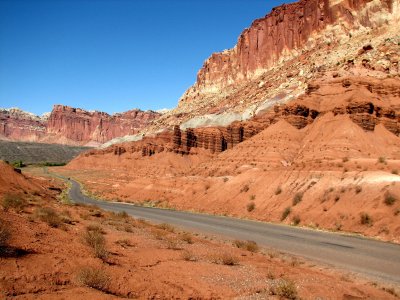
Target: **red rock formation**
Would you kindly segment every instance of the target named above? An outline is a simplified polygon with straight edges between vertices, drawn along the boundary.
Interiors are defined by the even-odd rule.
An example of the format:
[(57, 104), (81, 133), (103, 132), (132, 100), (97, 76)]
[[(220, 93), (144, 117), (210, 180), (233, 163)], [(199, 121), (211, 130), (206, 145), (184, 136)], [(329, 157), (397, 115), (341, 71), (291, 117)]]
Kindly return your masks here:
[(85, 142), (92, 141), (100, 143), (104, 143), (116, 137), (135, 134), (146, 126), (152, 120), (159, 116), (159, 114), (151, 111), (145, 112), (138, 110), (133, 110), (119, 114), (110, 115), (103, 112), (90, 112), (66, 106), (59, 105), (55, 105), (53, 110), (49, 118), (47, 126), (47, 133), (59, 135), (73, 141), (80, 142)]
[(100, 144), (110, 140), (114, 138), (137, 133), (161, 114), (151, 111), (147, 111), (133, 110), (122, 113), (112, 115), (102, 112), (90, 112), (77, 108), (59, 105), (55, 105), (48, 119), (39, 117), (22, 111), (18, 109), (4, 110), (0, 110), (0, 138), (21, 141), (39, 141), (65, 144), (63, 143), (82, 145), (93, 142)]
[(6, 139), (15, 140), (36, 141), (43, 137), (46, 133), (46, 121), (39, 117), (25, 112), (21, 110), (16, 108), (10, 109), (0, 109), (0, 138), (2, 137)]
[[(204, 64), (198, 73), (196, 87), (201, 88), (216, 84), (224, 86), (252, 77), (257, 70), (268, 69), (277, 63), (283, 55), (287, 55), (291, 50), (303, 48), (309, 39), (314, 34), (339, 21), (355, 26), (357, 24), (368, 26), (374, 25), (367, 15), (360, 17), (356, 13), (372, 0), (352, 0), (340, 1), (318, 0), (303, 0), (298, 2), (277, 7), (269, 14), (263, 18), (255, 20), (250, 27), (242, 32), (235, 47), (220, 53), (214, 53)], [(381, 4), (380, 10), (391, 10), (393, 0), (383, 0)]]

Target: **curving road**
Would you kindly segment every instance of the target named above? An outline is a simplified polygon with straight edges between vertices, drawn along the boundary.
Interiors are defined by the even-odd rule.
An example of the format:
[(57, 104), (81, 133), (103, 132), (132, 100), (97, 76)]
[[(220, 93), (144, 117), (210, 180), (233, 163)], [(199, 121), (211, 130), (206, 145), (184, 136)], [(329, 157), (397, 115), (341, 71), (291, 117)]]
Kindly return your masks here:
[(400, 245), (392, 244), (359, 237), (286, 226), (232, 218), (186, 212), (143, 207), (123, 203), (99, 201), (90, 198), (82, 194), (79, 183), (70, 179), (72, 186), (69, 192), (69, 196), (74, 202), (95, 205), (103, 209), (116, 212), (125, 211), (130, 215), (155, 222), (173, 224), (183, 228), (220, 235), (235, 239), (252, 240), (263, 246), (318, 261), (347, 270), (359, 273), (371, 278), (400, 285)]

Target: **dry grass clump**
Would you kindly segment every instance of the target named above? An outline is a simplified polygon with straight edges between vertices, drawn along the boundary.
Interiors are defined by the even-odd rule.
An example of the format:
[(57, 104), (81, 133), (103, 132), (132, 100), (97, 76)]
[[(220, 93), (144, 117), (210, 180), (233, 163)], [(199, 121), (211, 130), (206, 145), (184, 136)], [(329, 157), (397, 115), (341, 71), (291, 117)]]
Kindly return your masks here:
[(134, 246), (130, 240), (128, 239), (119, 239), (121, 240), (117, 240), (115, 243), (118, 245), (119, 245), (124, 248), (132, 247)]
[(274, 295), (278, 296), (282, 298), (289, 299), (293, 300), (298, 299), (298, 294), (297, 289), (293, 281), (286, 279), (279, 279), (276, 283), (276, 284), (272, 286), (270, 291), (272, 295)]
[(303, 197), (303, 194), (301, 193), (296, 193), (294, 197), (292, 202), (293, 206), (295, 206), (302, 201)]
[(42, 207), (44, 208), (40, 208), (36, 209), (34, 214), (36, 218), (37, 218), (42, 221), (47, 223), (50, 226), (56, 228), (61, 228), (64, 223), (62, 219), (55, 210), (49, 207)]
[(100, 227), (92, 226), (94, 227), (88, 226), (90, 228), (86, 230), (86, 231), (83, 237), (86, 244), (90, 246), (94, 251), (95, 257), (99, 258), (103, 260), (107, 259), (107, 258), (109, 254), (105, 247), (106, 241), (105, 243), (105, 238)]
[(187, 232), (183, 233), (181, 236), (181, 240), (189, 244), (193, 244), (194, 243), (193, 238), (191, 234)]
[(89, 224), (91, 225), (86, 226), (86, 230), (88, 231), (92, 231), (94, 232), (96, 231), (100, 233), (100, 234), (104, 234), (106, 233), (103, 229), (103, 228), (98, 225), (94, 224)]
[(197, 257), (191, 252), (187, 250), (186, 250), (182, 252), (182, 259), (184, 259), (186, 261), (197, 261)]
[(3, 207), (5, 211), (12, 209), (18, 212), (24, 211), (23, 210), (26, 205), (27, 205), (27, 201), (19, 196), (17, 195), (12, 194), (8, 194), (4, 196), (1, 202), (1, 204)]
[(356, 185), (355, 191), (358, 195), (362, 190), (362, 187), (358, 185), (357, 187)]
[(8, 244), (8, 242), (11, 237), (11, 231), (9, 226), (5, 221), (1, 220), (0, 221), (0, 253), (2, 248), (7, 246)]
[(77, 275), (77, 280), (80, 284), (105, 292), (108, 290), (110, 283), (110, 277), (102, 270), (98, 268), (90, 267), (87, 267), (80, 269)]
[(163, 230), (173, 233), (175, 232), (175, 228), (171, 225), (166, 223), (161, 223), (163, 224), (156, 225), (156, 227), (162, 230)]
[(373, 220), (371, 216), (369, 214), (365, 213), (361, 213), (360, 218), (360, 223), (363, 225), (367, 225), (371, 226), (373, 224)]
[(291, 209), (290, 207), (286, 207), (282, 214), (281, 219), (281, 221), (285, 220), (290, 213), (291, 213)]
[(247, 241), (235, 240), (233, 243), (235, 247), (242, 249), (252, 252), (257, 252), (259, 251), (259, 247), (256, 242), (252, 241)]
[(249, 189), (249, 185), (245, 184), (247, 185), (244, 185), (240, 191), (241, 192), (245, 192), (249, 191), (250, 187)]
[(385, 199), (384, 201), (386, 205), (390, 206), (394, 204), (397, 200), (397, 198), (393, 195), (389, 193), (385, 195)]
[(292, 222), (293, 220), (293, 225), (297, 226), (298, 225), (299, 225), (301, 221), (300, 216), (297, 215), (293, 217)]
[(282, 190), (280, 186), (275, 190), (275, 195), (278, 195), (282, 193)]
[(255, 203), (253, 202), (249, 202), (251, 203), (248, 203), (246, 207), (248, 212), (252, 212), (255, 208)]
[(176, 250), (181, 250), (182, 248), (176, 240), (172, 238), (168, 238), (164, 241), (166, 241), (167, 249)]
[(230, 253), (224, 252), (225, 253), (215, 254), (210, 256), (211, 260), (212, 263), (225, 265), (230, 266), (238, 265), (239, 261), (238, 258)]

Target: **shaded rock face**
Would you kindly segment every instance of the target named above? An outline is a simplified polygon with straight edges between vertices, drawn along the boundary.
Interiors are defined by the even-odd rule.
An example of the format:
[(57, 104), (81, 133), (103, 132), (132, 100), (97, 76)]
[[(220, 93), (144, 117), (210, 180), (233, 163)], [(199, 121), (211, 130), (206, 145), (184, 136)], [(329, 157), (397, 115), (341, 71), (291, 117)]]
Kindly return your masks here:
[(55, 105), (49, 117), (39, 117), (22, 111), (18, 109), (0, 110), (0, 137), (11, 140), (24, 141), (31, 141), (81, 145), (93, 142), (101, 144), (114, 138), (137, 133), (161, 114), (151, 111), (147, 111), (133, 110), (118, 114), (110, 115), (103, 112), (90, 112), (77, 108), (60, 105)]

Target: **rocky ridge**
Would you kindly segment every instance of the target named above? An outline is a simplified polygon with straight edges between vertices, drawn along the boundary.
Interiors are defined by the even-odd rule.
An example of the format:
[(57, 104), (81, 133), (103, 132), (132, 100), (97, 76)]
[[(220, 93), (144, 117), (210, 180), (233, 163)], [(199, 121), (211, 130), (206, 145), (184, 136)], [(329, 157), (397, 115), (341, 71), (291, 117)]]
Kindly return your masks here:
[(165, 127), (189, 123), (185, 128), (223, 125), (225, 126), (234, 121), (247, 120), (277, 104), (283, 104), (293, 100), (306, 92), (308, 84), (325, 76), (334, 74), (338, 77), (368, 76), (382, 78), (399, 76), (399, 51), (400, 37), (396, 29), (399, 23), (400, 13), (399, 0), (383, 1), (340, 1), (304, 0), (299, 2), (278, 7), (265, 17), (257, 20), (240, 35), (237, 45), (233, 49), (213, 54), (204, 64), (198, 74), (196, 83), (184, 93), (175, 109), (162, 116), (146, 128), (146, 132), (154, 132)]
[(23, 111), (19, 109), (0, 109), (0, 139), (20, 141), (26, 141), (56, 143), (74, 145), (87, 145), (96, 146), (114, 138), (137, 133), (153, 120), (161, 115), (152, 111), (142, 111), (137, 109), (111, 115), (103, 112), (94, 111), (90, 112), (77, 108), (61, 105), (55, 105), (51, 113), (40, 117)]

